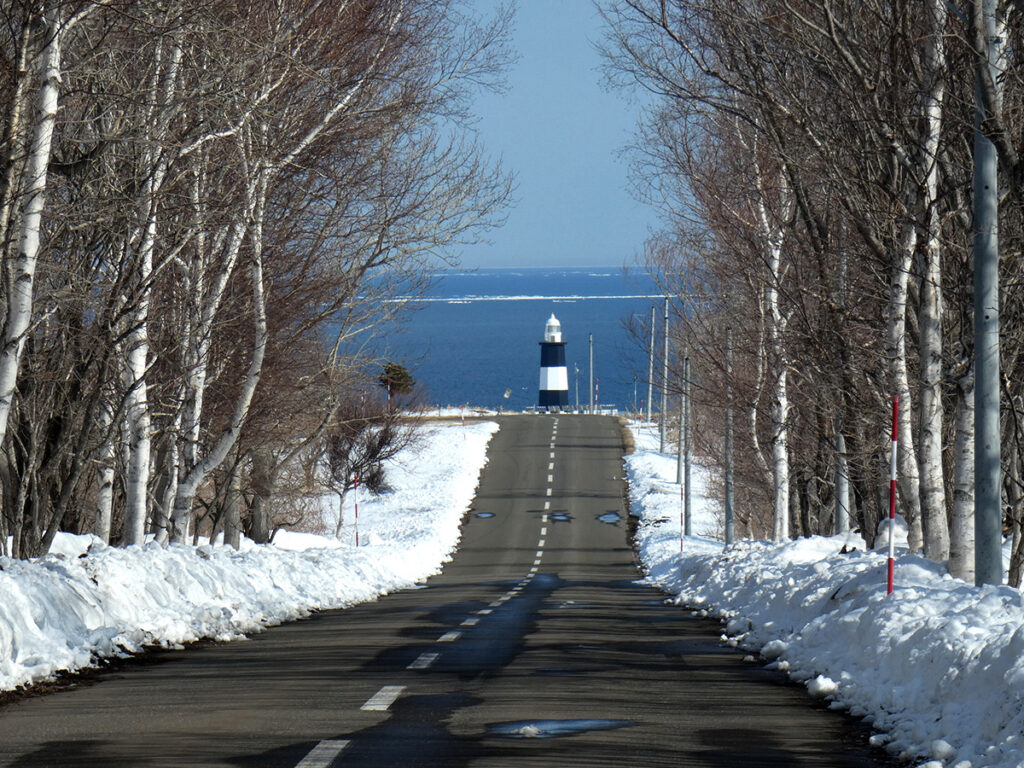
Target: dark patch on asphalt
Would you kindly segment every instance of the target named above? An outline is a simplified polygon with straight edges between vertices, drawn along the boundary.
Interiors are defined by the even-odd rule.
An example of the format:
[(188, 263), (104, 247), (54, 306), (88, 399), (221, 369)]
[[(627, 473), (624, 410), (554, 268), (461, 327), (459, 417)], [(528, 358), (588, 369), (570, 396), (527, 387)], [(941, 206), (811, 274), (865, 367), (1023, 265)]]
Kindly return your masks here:
[(593, 666), (561, 667), (539, 668), (534, 673), (541, 676), (569, 676), (590, 674), (604, 672), (618, 668), (612, 665), (594, 665)]

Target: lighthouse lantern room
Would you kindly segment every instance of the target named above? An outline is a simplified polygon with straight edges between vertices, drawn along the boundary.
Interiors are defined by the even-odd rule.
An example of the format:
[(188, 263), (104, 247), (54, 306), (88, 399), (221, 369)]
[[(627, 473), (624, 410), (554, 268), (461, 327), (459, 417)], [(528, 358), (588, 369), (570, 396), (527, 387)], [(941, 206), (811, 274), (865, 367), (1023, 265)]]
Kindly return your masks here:
[(538, 406), (552, 410), (562, 409), (568, 406), (568, 377), (565, 359), (565, 344), (562, 340), (561, 324), (553, 313), (545, 325), (544, 340), (540, 342), (541, 354)]

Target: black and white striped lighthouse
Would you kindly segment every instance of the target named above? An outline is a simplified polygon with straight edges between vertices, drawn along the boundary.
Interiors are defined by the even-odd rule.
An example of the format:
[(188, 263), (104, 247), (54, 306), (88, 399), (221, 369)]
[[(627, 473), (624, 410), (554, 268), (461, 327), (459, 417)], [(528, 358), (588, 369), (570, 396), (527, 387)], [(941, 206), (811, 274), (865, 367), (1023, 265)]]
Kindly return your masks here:
[(538, 405), (543, 408), (565, 408), (568, 404), (568, 377), (565, 359), (565, 344), (562, 340), (561, 324), (553, 313), (545, 326), (544, 340), (540, 342), (541, 355)]

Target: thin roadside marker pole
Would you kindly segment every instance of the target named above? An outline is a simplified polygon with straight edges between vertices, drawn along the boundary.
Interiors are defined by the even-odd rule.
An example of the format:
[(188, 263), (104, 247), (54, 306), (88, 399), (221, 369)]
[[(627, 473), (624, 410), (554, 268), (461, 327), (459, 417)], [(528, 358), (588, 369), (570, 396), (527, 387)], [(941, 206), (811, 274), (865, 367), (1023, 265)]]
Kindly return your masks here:
[(893, 594), (894, 587), (895, 525), (896, 495), (897, 477), (898, 424), (899, 396), (894, 396), (892, 400), (892, 433), (890, 471), (889, 528), (887, 577), (887, 594)]

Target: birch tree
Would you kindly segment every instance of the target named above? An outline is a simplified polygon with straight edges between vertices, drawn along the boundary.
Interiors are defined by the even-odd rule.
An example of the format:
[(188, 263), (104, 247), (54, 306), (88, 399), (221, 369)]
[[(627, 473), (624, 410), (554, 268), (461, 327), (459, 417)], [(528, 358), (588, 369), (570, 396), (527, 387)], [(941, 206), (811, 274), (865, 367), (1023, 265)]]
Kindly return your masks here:
[[(209, 506), (213, 475), (230, 457), (230, 501), (237, 510), (250, 464), (238, 444), (255, 401), (263, 414), (273, 409), (274, 392), (259, 389), (271, 343), (312, 351), (312, 375), (345, 382), (338, 370), (361, 363), (357, 345), (382, 317), (378, 291), (418, 281), (448, 246), (484, 228), (509, 192), (506, 178), (462, 140), (469, 92), (492, 78), (503, 54), (504, 16), (475, 29), (447, 0), (377, 0), (371, 3), (217, 3), (66, 0), (4, 7), (0, 44), (11, 67), (0, 71), (4, 164), (0, 190), (0, 241), (4, 248), (3, 325), (0, 541), (12, 536), (14, 556), (41, 555), (62, 528), (140, 544), (147, 530), (184, 541), (196, 498)], [(333, 391), (296, 433), (275, 435), (271, 453), (287, 464), (320, 436), (341, 393)]]
[[(678, 111), (679, 132), (649, 132), (642, 139), (663, 143), (665, 150), (639, 148), (640, 163), (660, 165), (661, 170), (645, 176), (674, 227), (673, 210), (692, 208), (667, 180), (676, 169), (693, 177), (693, 168), (675, 164), (669, 144), (682, 133), (706, 130), (705, 143), (721, 142), (720, 121), (693, 119), (694, 114), (730, 116), (751, 125), (796, 184), (800, 222), (790, 240), (810, 258), (787, 296), (804, 332), (801, 386), (822, 388), (811, 376), (834, 370), (834, 364), (815, 356), (814, 316), (869, 326), (873, 312), (884, 324), (885, 334), (873, 344), (876, 358), (844, 351), (837, 357), (844, 368), (855, 361), (865, 368), (832, 374), (836, 393), (847, 403), (868, 402), (884, 414), (884, 400), (879, 391), (850, 395), (851, 383), (878, 382), (875, 366), (886, 367), (889, 392), (901, 395), (900, 508), (911, 524), (911, 546), (921, 546), (923, 522), (927, 554), (941, 560), (948, 555), (947, 501), (945, 495), (943, 440), (948, 410), (942, 400), (947, 361), (944, 343), (945, 228), (950, 204), (939, 158), (947, 153), (948, 9), (942, 2), (929, 3), (923, 16), (908, 4), (846, 3), (800, 6), (785, 3), (655, 2), (623, 0), (603, 5), (611, 29), (613, 77), (622, 85), (633, 80), (662, 97), (661, 104), (697, 104), (690, 113)], [(822, 280), (835, 272), (823, 266), (839, 231), (862, 238), (861, 254), (870, 259), (868, 293), (853, 297), (846, 288), (841, 310), (829, 282), (800, 282), (805, 277)], [(859, 434), (883, 434), (881, 417), (865, 418), (864, 408), (853, 408), (843, 423), (850, 424), (864, 464), (881, 465), (877, 451)], [(813, 424), (820, 437), (807, 445), (821, 445), (831, 419), (811, 419), (804, 409), (786, 421)], [(861, 518), (867, 523), (871, 492), (854, 477)], [(721, 226), (712, 222), (715, 239), (724, 237)], [(849, 313), (858, 303), (869, 311)]]

